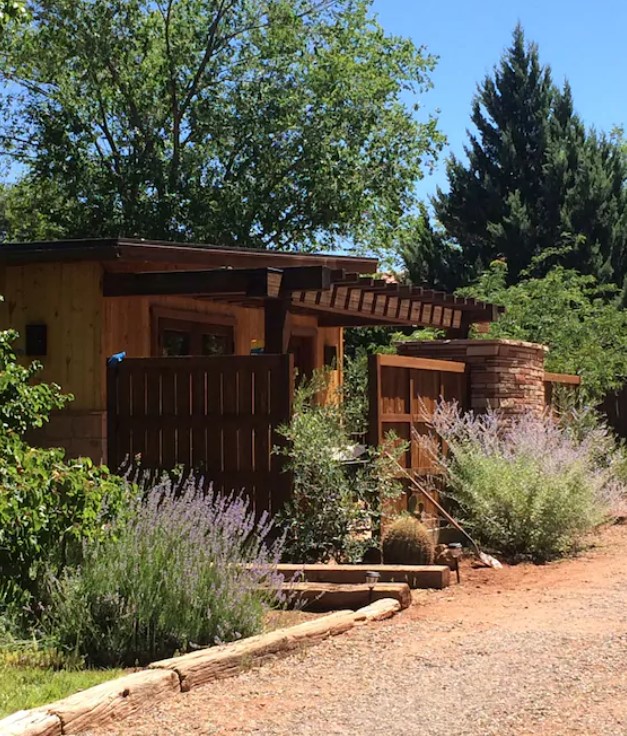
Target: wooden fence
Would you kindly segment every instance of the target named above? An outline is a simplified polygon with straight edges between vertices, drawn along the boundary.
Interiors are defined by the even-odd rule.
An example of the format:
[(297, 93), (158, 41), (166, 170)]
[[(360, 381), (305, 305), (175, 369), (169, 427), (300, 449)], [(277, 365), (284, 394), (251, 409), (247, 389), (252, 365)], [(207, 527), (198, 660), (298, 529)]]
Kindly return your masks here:
[(609, 424), (620, 438), (627, 439), (627, 384), (619, 390), (608, 394), (599, 408), (606, 416)]
[[(401, 464), (410, 474), (428, 477), (433, 481), (438, 473), (431, 456), (418, 436), (430, 435), (437, 441), (436, 435), (428, 426), (437, 402), (441, 399), (457, 402), (462, 408), (466, 408), (468, 391), (466, 365), (462, 363), (394, 355), (372, 355), (369, 359), (369, 384), (370, 402), (369, 445), (378, 446), (391, 431), (408, 444), (408, 449), (400, 460)], [(424, 512), (428, 515), (437, 515), (436, 510), (423, 503)], [(407, 485), (408, 499), (411, 495), (411, 488)], [(437, 482), (433, 482), (432, 488), (436, 490)]]
[(556, 396), (556, 388), (561, 387), (566, 387), (567, 389), (574, 390), (581, 384), (581, 378), (576, 375), (545, 372), (544, 377), (545, 405), (548, 407), (552, 405)]
[(290, 480), (281, 470), (281, 458), (272, 453), (273, 446), (282, 442), (275, 429), (291, 417), (293, 393), (293, 359), (289, 354), (252, 356), (149, 358), (128, 359), (108, 368), (108, 460), (110, 467), (117, 468), (129, 457), (141, 456), (142, 467), (154, 470), (180, 466), (200, 472), (219, 491), (246, 490), (259, 510), (277, 511), (289, 494)]

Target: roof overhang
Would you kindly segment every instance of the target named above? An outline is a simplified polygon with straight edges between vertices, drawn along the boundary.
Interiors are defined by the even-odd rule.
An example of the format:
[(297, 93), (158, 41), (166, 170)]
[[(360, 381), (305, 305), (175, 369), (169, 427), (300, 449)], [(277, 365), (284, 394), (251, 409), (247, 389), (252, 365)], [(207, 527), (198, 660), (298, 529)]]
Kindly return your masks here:
[(0, 265), (25, 265), (31, 263), (93, 261), (103, 261), (107, 270), (115, 270), (119, 267), (136, 270), (159, 270), (167, 266), (179, 268), (204, 268), (209, 269), (225, 267), (240, 268), (275, 268), (305, 266), (322, 266), (332, 269), (344, 269), (365, 274), (375, 273), (378, 267), (377, 259), (352, 255), (303, 253), (210, 245), (124, 238), (90, 239), (20, 243), (11, 243), (0, 245)]

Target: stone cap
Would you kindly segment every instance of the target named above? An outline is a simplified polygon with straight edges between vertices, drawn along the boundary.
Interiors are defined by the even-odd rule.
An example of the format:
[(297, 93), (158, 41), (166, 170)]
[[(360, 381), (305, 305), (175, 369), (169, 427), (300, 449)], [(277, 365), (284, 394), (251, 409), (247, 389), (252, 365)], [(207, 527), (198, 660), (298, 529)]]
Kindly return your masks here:
[(504, 339), (479, 339), (451, 339), (429, 340), (401, 341), (392, 343), (400, 348), (404, 346), (412, 346), (421, 345), (429, 347), (441, 346), (464, 347), (472, 347), (481, 345), (486, 346), (510, 346), (538, 350), (548, 353), (550, 349), (545, 345), (520, 340)]

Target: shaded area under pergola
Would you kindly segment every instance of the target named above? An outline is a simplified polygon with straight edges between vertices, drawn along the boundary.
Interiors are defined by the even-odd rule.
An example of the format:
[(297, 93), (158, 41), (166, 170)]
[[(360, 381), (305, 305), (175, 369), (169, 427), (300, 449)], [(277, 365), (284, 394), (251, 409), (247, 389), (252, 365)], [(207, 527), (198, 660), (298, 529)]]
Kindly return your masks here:
[(502, 308), (471, 298), (464, 298), (429, 289), (390, 282), (385, 280), (320, 266), (296, 266), (281, 268), (224, 268), (207, 270), (122, 273), (105, 273), (103, 283), (103, 293), (105, 297), (173, 295), (183, 295), (205, 300), (229, 302), (245, 306), (263, 308), (265, 313), (265, 351), (271, 353), (286, 353), (289, 336), (289, 314), (296, 313), (315, 315), (322, 327), (344, 327), (382, 325), (405, 327), (432, 327), (444, 330), (448, 337), (467, 337), (471, 324), (495, 321)]

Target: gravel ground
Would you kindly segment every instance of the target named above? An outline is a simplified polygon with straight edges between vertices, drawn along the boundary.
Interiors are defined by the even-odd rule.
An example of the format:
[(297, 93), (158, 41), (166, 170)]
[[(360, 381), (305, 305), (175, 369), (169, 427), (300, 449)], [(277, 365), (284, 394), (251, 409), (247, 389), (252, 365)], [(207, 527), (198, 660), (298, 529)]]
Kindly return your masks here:
[(368, 735), (405, 736), (522, 736), (627, 735), (627, 526), (609, 528), (594, 540), (594, 547), (579, 558), (542, 567), (522, 565), (500, 571), (463, 569), (462, 585), (438, 592), (417, 592), (414, 607), (387, 622), (365, 626), (299, 654), (172, 699), (129, 720), (92, 735), (124, 736), (260, 734), (270, 736)]

